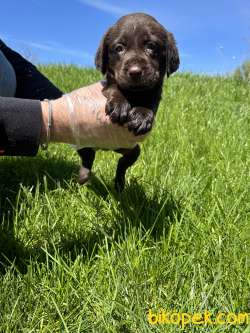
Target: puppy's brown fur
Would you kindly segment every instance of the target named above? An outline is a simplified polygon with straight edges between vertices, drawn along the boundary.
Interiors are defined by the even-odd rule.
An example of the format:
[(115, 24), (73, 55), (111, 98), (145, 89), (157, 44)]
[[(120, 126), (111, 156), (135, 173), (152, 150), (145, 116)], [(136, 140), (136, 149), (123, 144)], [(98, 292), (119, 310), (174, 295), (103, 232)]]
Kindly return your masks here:
[[(169, 32), (151, 16), (143, 13), (136, 13), (124, 16), (118, 20), (116, 24), (109, 29), (104, 36), (97, 51), (96, 58), (96, 67), (106, 76), (106, 83), (103, 90), (103, 94), (107, 97), (106, 112), (111, 118), (112, 121), (121, 125), (127, 123), (128, 129), (136, 135), (141, 135), (146, 133), (152, 129), (153, 122), (161, 97), (163, 80), (166, 73), (168, 76), (177, 70), (179, 66), (179, 56), (173, 35)], [(124, 155), (119, 161), (116, 173), (115, 184), (117, 189), (122, 190), (124, 187), (126, 169), (136, 161), (140, 153), (140, 149), (138, 145), (133, 149), (120, 149), (116, 151)], [(82, 161), (82, 167), (80, 173), (80, 182), (84, 183), (89, 177), (95, 154), (94, 150), (90, 148), (84, 148), (79, 151)]]

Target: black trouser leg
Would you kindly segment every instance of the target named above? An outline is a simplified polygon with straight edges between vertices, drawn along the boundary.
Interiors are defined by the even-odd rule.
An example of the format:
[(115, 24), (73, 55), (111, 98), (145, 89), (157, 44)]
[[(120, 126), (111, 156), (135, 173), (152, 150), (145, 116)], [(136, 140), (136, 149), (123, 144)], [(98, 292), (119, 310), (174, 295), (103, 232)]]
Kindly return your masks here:
[(15, 97), (27, 99), (35, 99), (39, 100), (48, 99), (55, 99), (61, 97), (63, 93), (31, 63), (16, 52), (11, 49), (5, 44), (0, 39), (0, 49), (9, 62), (12, 66), (15, 72), (16, 76), (16, 90)]

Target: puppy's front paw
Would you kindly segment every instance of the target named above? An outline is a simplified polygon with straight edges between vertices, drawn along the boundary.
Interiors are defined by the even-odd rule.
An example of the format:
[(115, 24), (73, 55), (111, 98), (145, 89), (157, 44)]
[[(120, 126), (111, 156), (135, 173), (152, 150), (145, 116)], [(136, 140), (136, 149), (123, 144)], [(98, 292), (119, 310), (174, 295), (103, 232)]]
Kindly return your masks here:
[(121, 125), (122, 125), (126, 122), (128, 117), (128, 113), (131, 109), (131, 108), (130, 104), (126, 101), (118, 101), (120, 100), (116, 98), (112, 98), (107, 101), (105, 110), (107, 115), (109, 115), (113, 123), (117, 123)]
[(128, 117), (128, 128), (131, 132), (132, 130), (136, 136), (145, 134), (150, 131), (153, 125), (154, 115), (153, 111), (149, 109), (142, 107), (135, 107), (129, 112)]

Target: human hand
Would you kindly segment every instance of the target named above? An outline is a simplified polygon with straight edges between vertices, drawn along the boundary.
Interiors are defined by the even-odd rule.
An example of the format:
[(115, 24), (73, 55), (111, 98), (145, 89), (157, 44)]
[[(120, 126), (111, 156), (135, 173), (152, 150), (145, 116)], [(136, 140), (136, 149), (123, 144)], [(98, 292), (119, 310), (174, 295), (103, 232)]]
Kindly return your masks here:
[(121, 148), (133, 148), (139, 142), (143, 141), (146, 137), (146, 135), (135, 136), (132, 132), (129, 131), (126, 125), (121, 126), (112, 122), (110, 118), (105, 112), (106, 98), (103, 96), (102, 91), (103, 85), (99, 82), (89, 86), (78, 89), (52, 102), (53, 114), (53, 124), (51, 136), (53, 141), (70, 143), (76, 145), (78, 149), (85, 147), (99, 148), (113, 150)]

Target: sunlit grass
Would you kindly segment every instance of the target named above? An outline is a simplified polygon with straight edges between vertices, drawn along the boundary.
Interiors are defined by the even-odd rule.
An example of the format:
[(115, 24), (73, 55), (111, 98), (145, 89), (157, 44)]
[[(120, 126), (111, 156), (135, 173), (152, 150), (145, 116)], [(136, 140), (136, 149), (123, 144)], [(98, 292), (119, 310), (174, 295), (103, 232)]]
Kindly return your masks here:
[[(249, 132), (250, 90), (248, 84), (230, 78), (198, 76), (190, 74), (179, 74), (165, 82), (163, 98), (158, 112), (156, 124), (151, 136), (143, 145), (141, 157), (128, 173), (125, 192), (120, 196), (115, 193), (113, 181), (118, 155), (111, 152), (98, 152), (94, 167), (95, 176), (88, 187), (80, 187), (76, 181), (79, 159), (76, 153), (67, 145), (50, 145), (48, 152), (40, 152), (36, 158), (2, 158), (0, 162), (1, 223), (0, 244), (0, 332), (168, 332), (181, 332), (180, 325), (149, 325), (146, 314), (148, 309), (195, 313), (207, 310), (214, 312), (250, 312), (249, 242), (250, 238), (249, 193)], [(101, 79), (95, 70), (61, 66), (49, 66), (40, 68), (57, 85), (65, 92)], [(193, 326), (186, 327), (185, 332), (244, 332), (246, 326)]]

